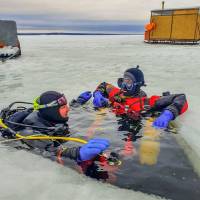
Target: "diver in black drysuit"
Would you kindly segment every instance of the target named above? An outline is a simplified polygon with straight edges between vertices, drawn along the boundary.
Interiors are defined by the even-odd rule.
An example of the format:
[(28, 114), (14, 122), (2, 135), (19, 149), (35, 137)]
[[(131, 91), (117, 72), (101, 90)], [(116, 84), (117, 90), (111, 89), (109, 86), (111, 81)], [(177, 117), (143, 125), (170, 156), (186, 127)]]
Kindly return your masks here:
[[(64, 95), (60, 93), (53, 91), (47, 91), (39, 97), (34, 100), (34, 109), (26, 109), (22, 111), (15, 112), (14, 114), (9, 114), (3, 121), (10, 129), (1, 130), (3, 137), (11, 138), (16, 137), (12, 134), (18, 132), (23, 136), (37, 135), (60, 136), (69, 137), (70, 134), (68, 124), (67, 125), (69, 108), (67, 105), (67, 101)], [(62, 140), (56, 140), (52, 141), (48, 140), (20, 140), (24, 143), (30, 148), (40, 152), (45, 156), (57, 161), (61, 162), (63, 158), (69, 158), (74, 160), (78, 162), (89, 160), (95, 157), (103, 151), (108, 148), (110, 142), (106, 139), (90, 139), (88, 143), (81, 146), (74, 145), (70, 147), (71, 144), (67, 142), (67, 146), (65, 146), (66, 142)], [(73, 106), (81, 105), (85, 103), (89, 100), (91, 96), (91, 92), (84, 92), (76, 99), (78, 100), (73, 100), (71, 105)]]

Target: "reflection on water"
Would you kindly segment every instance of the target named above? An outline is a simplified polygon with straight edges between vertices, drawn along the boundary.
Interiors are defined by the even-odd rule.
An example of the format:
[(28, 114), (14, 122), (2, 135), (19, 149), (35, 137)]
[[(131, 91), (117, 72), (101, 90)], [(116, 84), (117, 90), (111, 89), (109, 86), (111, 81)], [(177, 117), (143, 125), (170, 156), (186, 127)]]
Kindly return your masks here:
[(140, 163), (143, 164), (150, 165), (154, 165), (157, 163), (158, 157), (160, 150), (160, 140), (159, 142), (160, 136), (160, 131), (152, 127), (152, 121), (148, 120), (145, 123), (143, 133), (143, 138), (141, 139), (139, 151)]

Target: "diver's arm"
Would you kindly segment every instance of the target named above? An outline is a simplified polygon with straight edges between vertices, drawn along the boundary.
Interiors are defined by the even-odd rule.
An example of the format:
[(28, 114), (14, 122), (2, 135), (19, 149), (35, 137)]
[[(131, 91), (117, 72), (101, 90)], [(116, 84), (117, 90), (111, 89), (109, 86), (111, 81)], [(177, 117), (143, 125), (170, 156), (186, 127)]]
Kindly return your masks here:
[(104, 82), (100, 84), (99, 84), (95, 91), (93, 93), (93, 98), (94, 96), (93, 103), (94, 107), (97, 108), (107, 107), (109, 105), (108, 100), (113, 103), (114, 99), (113, 97), (120, 92), (120, 89), (108, 83)]
[(138, 96), (143, 97), (147, 97), (147, 96), (146, 92), (141, 89), (140, 90)]
[[(44, 151), (48, 151), (48, 148), (51, 147), (55, 146), (55, 144), (56, 142), (50, 140), (46, 140), (34, 139), (36, 140), (22, 139), (23, 143), (27, 144), (29, 147), (34, 148), (40, 149), (41, 151), (46, 150)], [(18, 131), (18, 134), (22, 136), (28, 137), (29, 136), (39, 137), (42, 136), (46, 136), (45, 131), (44, 133), (41, 129), (39, 132), (39, 130), (37, 131), (27, 127), (22, 130)]]
[(81, 104), (76, 100), (78, 99), (71, 99), (73, 100), (69, 103), (70, 107), (78, 107), (82, 105), (83, 104)]
[(183, 114), (188, 108), (188, 102), (187, 102), (185, 94), (177, 94), (172, 100), (170, 105), (167, 107), (166, 108), (166, 109), (171, 111), (173, 114), (175, 119), (178, 115), (179, 115)]
[[(174, 119), (179, 115), (180, 115), (186, 111), (188, 107), (188, 105), (185, 94), (172, 94), (174, 95), (162, 96), (156, 100), (155, 99), (153, 108), (156, 111), (161, 111), (168, 110), (173, 113), (173, 119)], [(153, 97), (155, 98), (155, 96)]]
[(110, 144), (108, 140), (107, 139), (99, 138), (95, 138), (97, 139), (92, 139), (90, 140), (85, 144), (80, 147), (62, 148), (58, 148), (57, 155), (57, 160), (67, 158), (65, 157), (78, 161), (76, 162), (80, 162), (93, 159), (95, 157), (99, 154), (101, 153), (108, 148)]
[(77, 106), (85, 104), (92, 96), (91, 92), (89, 91), (87, 91), (82, 93), (76, 98), (78, 99), (74, 99), (70, 102), (70, 106), (77, 107)]
[(103, 97), (108, 98), (112, 97), (113, 96), (117, 93), (119, 93), (120, 89), (116, 87), (109, 83), (103, 82), (100, 84), (99, 84), (95, 91), (96, 93), (96, 91), (100, 91), (103, 96)]
[(76, 161), (80, 160), (80, 147), (73, 147), (67, 148), (59, 147), (56, 152), (57, 159), (58, 161), (64, 158), (69, 158)]
[[(34, 149), (37, 149), (37, 151), (40, 151), (44, 157), (49, 157), (47, 158), (54, 159), (56, 156), (57, 158), (62, 157), (69, 158), (74, 160), (78, 160), (79, 159), (79, 155), (80, 147), (73, 147), (63, 148), (59, 141), (41, 140), (40, 139), (32, 140), (24, 139), (23, 142), (24, 143), (30, 147)], [(32, 135), (36, 136), (36, 135), (40, 136), (40, 135), (39, 131), (38, 133), (32, 130), (33, 129), (27, 129), (27, 128), (20, 131), (19, 134), (23, 136), (32, 136)]]

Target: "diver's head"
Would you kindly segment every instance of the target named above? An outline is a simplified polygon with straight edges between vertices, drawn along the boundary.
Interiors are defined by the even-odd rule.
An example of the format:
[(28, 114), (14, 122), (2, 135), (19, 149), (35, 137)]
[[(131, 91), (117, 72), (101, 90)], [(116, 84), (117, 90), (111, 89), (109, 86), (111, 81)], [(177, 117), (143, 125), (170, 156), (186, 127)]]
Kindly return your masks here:
[(125, 91), (125, 95), (129, 96), (136, 95), (139, 93), (141, 86), (145, 86), (144, 76), (143, 72), (139, 69), (139, 66), (135, 67), (137, 68), (133, 68), (127, 69), (124, 73), (124, 74), (123, 78), (119, 78), (118, 81), (118, 85), (121, 89)]
[(68, 119), (68, 114), (69, 108), (67, 104), (67, 101), (64, 95), (58, 92), (54, 91), (48, 91), (41, 94), (39, 98), (38, 96), (34, 101), (34, 109), (39, 111), (39, 112), (43, 118), (51, 122), (59, 123), (63, 123), (67, 121)]

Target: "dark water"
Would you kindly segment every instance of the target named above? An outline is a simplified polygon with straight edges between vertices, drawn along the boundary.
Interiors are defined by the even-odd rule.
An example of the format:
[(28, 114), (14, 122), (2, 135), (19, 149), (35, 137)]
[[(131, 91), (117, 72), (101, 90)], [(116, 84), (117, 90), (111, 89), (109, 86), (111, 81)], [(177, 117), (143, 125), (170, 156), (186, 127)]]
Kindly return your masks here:
[(176, 200), (199, 199), (200, 191), (200, 180), (198, 176), (194, 171), (193, 167), (184, 152), (181, 146), (177, 142), (174, 133), (165, 131), (157, 130), (151, 127), (151, 121), (145, 119), (140, 122), (131, 122), (125, 118), (123, 119), (115, 116), (110, 109), (105, 109), (101, 111), (94, 111), (91, 109), (85, 108), (80, 112), (79, 108), (71, 109), (71, 116), (69, 124), (73, 124), (74, 129), (78, 128), (79, 136), (86, 138), (100, 137), (103, 138), (109, 138), (111, 142), (111, 145), (107, 153), (114, 152), (118, 155), (122, 165), (117, 165), (111, 166), (107, 163), (95, 161), (95, 163), (86, 163), (81, 167), (83, 168), (82, 172), (91, 177), (100, 180), (108, 182), (119, 187), (143, 192), (145, 193), (159, 195), (159, 196)]

